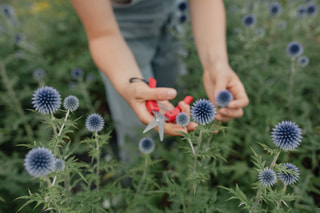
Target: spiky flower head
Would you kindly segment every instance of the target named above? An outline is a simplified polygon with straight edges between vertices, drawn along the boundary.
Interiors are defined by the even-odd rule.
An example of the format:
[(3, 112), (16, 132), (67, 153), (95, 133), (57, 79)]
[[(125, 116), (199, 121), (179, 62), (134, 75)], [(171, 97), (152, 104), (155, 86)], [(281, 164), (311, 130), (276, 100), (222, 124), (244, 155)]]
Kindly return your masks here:
[(290, 42), (287, 46), (287, 49), (286, 50), (288, 55), (292, 57), (296, 57), (300, 56), (303, 52), (304, 51), (303, 47), (299, 42), (293, 41), (294, 42)]
[(41, 177), (45, 176), (49, 174), (53, 171), (55, 162), (55, 158), (53, 154), (49, 149), (42, 147), (38, 147), (29, 151), (26, 156), (24, 160), (24, 165), (26, 170), (31, 176), (36, 177)]
[(297, 10), (296, 14), (297, 12), (297, 17), (300, 18), (304, 17), (306, 14), (306, 7), (303, 5), (299, 5), (301, 6), (298, 6)]
[(76, 80), (80, 79), (83, 75), (83, 70), (79, 68), (75, 68), (71, 70), (71, 78), (75, 80)]
[(60, 172), (64, 170), (65, 168), (65, 164), (63, 160), (59, 159), (55, 159), (54, 168), (54, 170)]
[(37, 80), (41, 80), (45, 78), (46, 74), (44, 69), (40, 68), (38, 68), (34, 70), (33, 73), (33, 78)]
[(79, 106), (79, 101), (77, 97), (72, 95), (67, 96), (64, 100), (63, 105), (65, 109), (71, 111), (71, 112), (76, 110)]
[(305, 11), (306, 9), (306, 14), (310, 16), (316, 15), (318, 11), (318, 9), (317, 5), (313, 4), (308, 4), (310, 5), (306, 6)]
[(188, 5), (187, 2), (183, 1), (178, 4), (178, 8), (180, 11), (184, 11), (188, 9)]
[(56, 112), (60, 107), (61, 103), (61, 97), (59, 93), (56, 89), (53, 88), (48, 86), (44, 86), (44, 87), (39, 88), (34, 92), (32, 100), (33, 100), (32, 103), (36, 111), (37, 111), (42, 114), (48, 114)]
[(214, 105), (209, 100), (205, 99), (199, 99), (192, 105), (191, 110), (191, 115), (193, 119), (194, 120), (198, 123), (202, 125), (205, 125), (210, 123), (214, 120), (216, 112)]
[(153, 140), (150, 138), (145, 137), (147, 138), (142, 138), (139, 143), (139, 148), (141, 152), (145, 154), (149, 154), (153, 152), (155, 148), (155, 144)]
[(18, 45), (22, 43), (20, 42), (23, 42), (24, 38), (23, 35), (19, 34), (16, 34), (13, 38), (14, 44)]
[(180, 112), (176, 117), (176, 123), (179, 125), (184, 127), (189, 125), (190, 121), (190, 118), (188, 114), (183, 112)]
[(292, 150), (296, 148), (300, 145), (302, 137), (302, 132), (300, 128), (294, 122), (288, 121), (282, 121), (273, 128), (272, 137), (271, 135), (274, 145), (284, 150)]
[(260, 182), (265, 186), (269, 187), (274, 185), (277, 181), (277, 176), (275, 172), (272, 169), (266, 168), (261, 172), (260, 173), (258, 177)]
[(283, 20), (281, 21), (280, 21), (278, 25), (280, 29), (285, 29), (287, 26), (287, 22)]
[(217, 95), (215, 99), (216, 103), (219, 107), (227, 107), (229, 103), (233, 100), (233, 96), (232, 93), (227, 90), (221, 90)]
[(265, 30), (263, 28), (260, 28), (256, 29), (256, 34), (261, 37), (263, 37), (265, 34)]
[(305, 67), (306, 66), (309, 64), (309, 58), (305, 56), (300, 56), (298, 59), (298, 63), (301, 67)]
[(7, 4), (3, 4), (1, 7), (1, 13), (7, 18), (13, 18), (11, 17), (15, 16), (15, 12), (12, 6), (11, 6)]
[(97, 132), (102, 130), (104, 126), (104, 121), (101, 115), (100, 115), (96, 113), (89, 115), (86, 120), (85, 124), (87, 129), (91, 132)]
[(250, 14), (249, 15), (245, 15), (242, 19), (242, 24), (246, 27), (251, 27), (255, 26), (256, 22), (256, 17)]
[(282, 6), (277, 2), (273, 2), (271, 3), (270, 3), (269, 7), (269, 11), (270, 15), (275, 16), (277, 16), (281, 14), (282, 10)]
[(185, 14), (182, 14), (179, 19), (180, 23), (184, 23), (187, 22), (188, 18)]
[(300, 173), (299, 172), (298, 168), (294, 165), (290, 163), (286, 163), (282, 165), (285, 169), (287, 171), (283, 171), (278, 174), (279, 176), (279, 178), (284, 184), (289, 185), (296, 183), (298, 181)]
[(242, 29), (240, 28), (235, 28), (234, 31), (235, 34), (238, 35), (242, 32)]

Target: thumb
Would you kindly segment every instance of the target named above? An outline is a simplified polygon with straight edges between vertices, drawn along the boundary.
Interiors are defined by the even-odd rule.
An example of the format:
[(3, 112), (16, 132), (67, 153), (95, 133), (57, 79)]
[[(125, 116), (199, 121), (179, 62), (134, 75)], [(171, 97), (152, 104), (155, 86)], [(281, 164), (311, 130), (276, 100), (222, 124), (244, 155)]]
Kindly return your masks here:
[(142, 88), (137, 91), (137, 97), (146, 100), (154, 100), (159, 101), (170, 100), (176, 97), (177, 93), (176, 89), (163, 87), (156, 88), (144, 87), (146, 88)]

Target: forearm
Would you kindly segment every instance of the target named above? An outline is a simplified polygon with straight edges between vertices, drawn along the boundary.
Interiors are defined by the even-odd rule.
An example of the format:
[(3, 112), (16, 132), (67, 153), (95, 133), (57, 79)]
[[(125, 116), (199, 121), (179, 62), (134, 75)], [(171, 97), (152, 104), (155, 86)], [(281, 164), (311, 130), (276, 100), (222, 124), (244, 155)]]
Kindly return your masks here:
[(130, 77), (141, 77), (140, 71), (135, 61), (134, 57), (122, 36), (113, 14), (112, 8), (109, 0), (96, 0), (92, 1), (86, 0), (71, 0), (71, 1), (85, 28), (89, 43), (89, 46), (92, 57), (98, 67), (109, 79), (118, 92), (123, 96), (126, 91)]
[(142, 75), (129, 48), (120, 35), (107, 35), (103, 36), (89, 40), (89, 45), (91, 54), (93, 59), (98, 67), (109, 79), (117, 91), (122, 95), (123, 92), (125, 92), (128, 86), (130, 76), (131, 77), (142, 77)]
[(228, 63), (228, 58), (226, 44), (226, 22), (224, 5), (222, 0), (189, 0), (191, 17), (192, 28), (195, 41), (200, 60), (204, 70), (208, 70), (213, 66), (215, 66), (220, 63)]

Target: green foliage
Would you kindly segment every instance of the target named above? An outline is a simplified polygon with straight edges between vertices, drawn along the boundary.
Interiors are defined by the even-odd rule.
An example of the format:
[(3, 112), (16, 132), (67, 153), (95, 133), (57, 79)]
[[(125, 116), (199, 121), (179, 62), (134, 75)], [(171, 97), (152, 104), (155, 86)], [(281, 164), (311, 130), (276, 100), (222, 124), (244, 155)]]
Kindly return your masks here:
[[(320, 204), (319, 155), (320, 125), (318, 117), (320, 94), (318, 90), (319, 68), (318, 51), (320, 40), (320, 29), (317, 23), (319, 15), (297, 19), (295, 15), (296, 8), (305, 1), (280, 1), (284, 12), (278, 17), (270, 17), (268, 13), (268, 1), (225, 1), (227, 14), (227, 39), (230, 65), (243, 82), (250, 100), (249, 106), (245, 108), (243, 117), (226, 123), (214, 122), (214, 126), (199, 126), (196, 131), (185, 134), (181, 138), (173, 137), (170, 147), (157, 141), (156, 151), (149, 156), (136, 156), (132, 162), (118, 162), (111, 149), (113, 124), (110, 120), (102, 82), (88, 50), (86, 36), (79, 20), (69, 2), (62, 0), (52, 1), (34, 0), (31, 7), (28, 1), (8, 1), (16, 10), (17, 25), (0, 16), (0, 25), (7, 30), (0, 33), (0, 162), (0, 212), (40, 212), (44, 210), (55, 212), (106, 212), (249, 212), (259, 196), (256, 212), (318, 212)], [(302, 128), (304, 138), (297, 152), (282, 152), (276, 162), (273, 169), (278, 173), (283, 171), (282, 163), (291, 162), (299, 168), (300, 176), (297, 184), (285, 187), (279, 182), (271, 188), (265, 188), (258, 181), (259, 172), (270, 166), (279, 150), (274, 148), (270, 138), (270, 132), (273, 126), (283, 120), (292, 120)], [(44, 85), (56, 87), (64, 98), (71, 93), (79, 98), (80, 108), (65, 120), (65, 111), (61, 110), (55, 114), (55, 118), (35, 114), (31, 101), (33, 90)], [(183, 25), (186, 34), (177, 36), (185, 43), (187, 73), (180, 78), (178, 89), (181, 96), (189, 94), (196, 98), (206, 98), (202, 84), (201, 67), (188, 25)], [(53, 172), (47, 178), (33, 179), (24, 171), (23, 160), (28, 150), (38, 146), (49, 147), (60, 158), (64, 160), (66, 166), (63, 172)], [(286, 45), (295, 39), (304, 45), (304, 54), (310, 58), (310, 64), (306, 67), (299, 67), (296, 60), (289, 58), (285, 51)], [(103, 115), (107, 124), (102, 134), (92, 135), (84, 128), (84, 117), (94, 112)], [(250, 13), (258, 17), (257, 28), (245, 29), (241, 24), (241, 17)], [(76, 67), (84, 69), (84, 76), (76, 80), (71, 78), (70, 71)], [(33, 70), (37, 68), (43, 68), (47, 75), (41, 80), (33, 79)], [(17, 45), (12, 38), (19, 33), (23, 34), (24, 40)], [(265, 36), (259, 36), (254, 32), (258, 28), (265, 28)], [(281, 30), (278, 26), (281, 21), (286, 21), (288, 27)], [(241, 34), (234, 34), (234, 28), (242, 28)], [(196, 156), (192, 151), (189, 140), (196, 151)], [(133, 147), (133, 152), (138, 152), (138, 147)]]

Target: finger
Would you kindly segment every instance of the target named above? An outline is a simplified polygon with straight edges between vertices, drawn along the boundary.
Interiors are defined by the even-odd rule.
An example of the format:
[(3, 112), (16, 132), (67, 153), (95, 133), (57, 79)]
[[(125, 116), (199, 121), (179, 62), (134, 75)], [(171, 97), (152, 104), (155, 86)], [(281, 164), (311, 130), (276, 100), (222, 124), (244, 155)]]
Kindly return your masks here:
[(233, 94), (234, 98), (234, 100), (229, 103), (228, 106), (230, 108), (241, 108), (245, 107), (249, 104), (249, 100), (247, 94), (246, 94), (244, 86), (240, 83), (237, 84), (230, 88), (230, 92)]
[(167, 113), (166, 112), (174, 109), (174, 105), (168, 101), (160, 101), (156, 102), (158, 103), (160, 109), (160, 113), (163, 114)]
[(165, 133), (166, 135), (175, 136), (181, 136), (181, 133), (178, 132), (181, 132), (187, 133), (187, 130), (183, 127), (176, 124), (170, 123), (166, 123), (165, 126)]
[(170, 100), (176, 97), (177, 93), (177, 92), (175, 89), (171, 88), (164, 88), (166, 87), (160, 88), (151, 88), (147, 86), (141, 86), (136, 88), (136, 93), (135, 93), (137, 98), (145, 100), (158, 100), (156, 101)]
[(197, 129), (195, 128), (199, 125), (198, 124), (194, 122), (190, 122), (188, 126), (187, 127), (188, 132), (189, 131), (193, 131)]
[(225, 108), (221, 108), (218, 112), (218, 114), (219, 114), (225, 117), (235, 118), (239, 118), (243, 116), (243, 110), (242, 108), (232, 109)]
[(217, 114), (215, 118), (217, 120), (221, 122), (224, 122), (229, 121), (233, 119), (234, 119), (234, 118), (221, 115), (222, 114)]
[(180, 107), (181, 111), (182, 112), (187, 113), (190, 117), (190, 105), (189, 105), (182, 101), (180, 101), (178, 105)]

